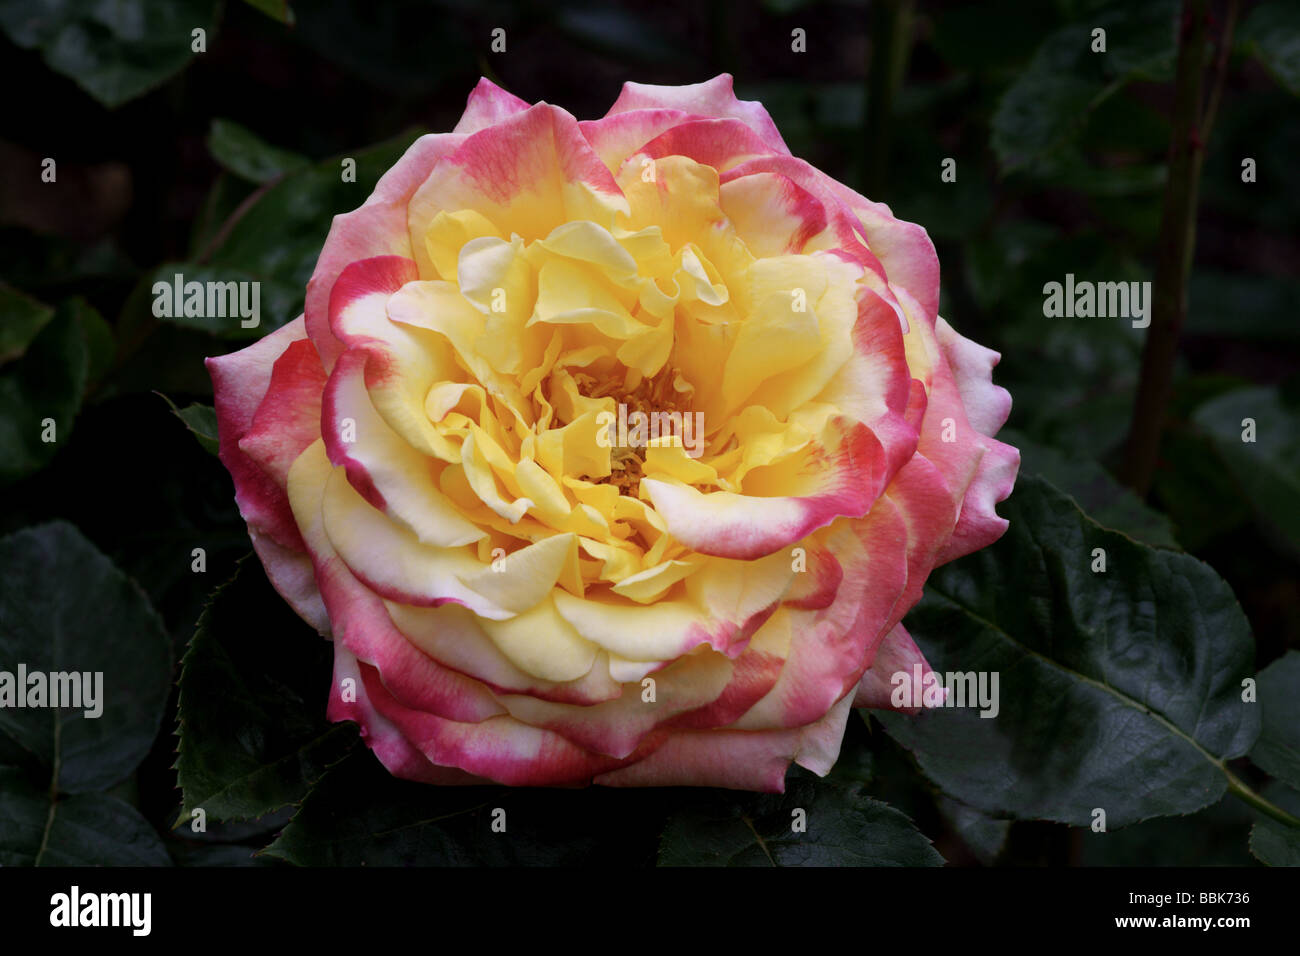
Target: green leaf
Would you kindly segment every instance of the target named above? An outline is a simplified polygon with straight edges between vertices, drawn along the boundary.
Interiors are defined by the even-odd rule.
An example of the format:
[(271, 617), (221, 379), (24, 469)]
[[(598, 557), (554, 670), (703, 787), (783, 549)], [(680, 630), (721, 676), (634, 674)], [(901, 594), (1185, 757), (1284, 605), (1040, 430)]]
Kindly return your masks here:
[[(1167, 80), (1174, 61), (1178, 4), (1173, 0), (1153, 0), (1149, 3), (1113, 7), (1055, 31), (1043, 41), (1025, 69), (1002, 94), (991, 121), (991, 143), (1003, 172), (1033, 166), (1070, 143), (1082, 132), (1091, 112), (1133, 80)], [(1092, 31), (1097, 27), (1106, 30), (1107, 52), (1092, 53)]]
[(202, 808), (213, 820), (253, 819), (300, 800), (326, 769), (344, 756), (357, 740), (353, 724), (329, 724), (324, 715), (330, 678), (330, 645), (303, 623), (271, 587), (255, 558), (242, 559), (234, 577), (216, 591), (204, 612), (182, 662), (180, 679), (178, 779), (185, 799), (179, 822), (189, 822), (193, 809)]
[(796, 771), (787, 778), (787, 793), (780, 795), (718, 793), (671, 816), (662, 835), (658, 863), (663, 866), (938, 866), (944, 862), (940, 855), (902, 812), (863, 793), (860, 786), (836, 786), (818, 782), (810, 776)]
[(158, 394), (166, 401), (172, 412), (186, 427), (205, 450), (214, 455), (218, 454), (219, 448), (218, 425), (215, 408), (195, 402), (183, 409), (179, 408), (168, 396), (160, 392)]
[(940, 813), (980, 863), (992, 867), (1005, 845), (1010, 831), (1011, 821), (997, 818), (941, 794), (937, 802)]
[[(1250, 841), (1250, 851), (1256, 858), (1270, 866), (1300, 866), (1300, 829), (1292, 827), (1270, 817), (1261, 815), (1251, 830)], [(1264, 788), (1262, 795), (1271, 802), (1294, 815), (1300, 815), (1300, 793), (1277, 783)]]
[(33, 4), (27, 0), (0, 0), (0, 26), (20, 48), (39, 48), (50, 69), (67, 76), (105, 106), (115, 107), (157, 86), (184, 67), (192, 56), (192, 29), (201, 28), (207, 32), (207, 43), (213, 42), (216, 6), (211, 0), (170, 0), (166, 3), (154, 3), (147, 0), (114, 0), (110, 4), (93, 0), (62, 0), (56, 3)]
[(52, 308), (28, 296), (5, 283), (0, 282), (0, 363), (8, 362), (22, 355), (33, 339), (55, 314)]
[[(32, 757), (62, 793), (81, 793), (105, 788), (129, 775), (147, 754), (158, 731), (171, 683), (171, 648), (162, 623), (142, 591), (70, 524), (57, 521), (0, 538), (0, 661), (14, 674), (24, 664), (31, 690), (32, 675), (68, 672), (92, 675), (89, 691), (94, 706), (83, 697), (75, 708), (0, 707), (0, 738), (7, 738)], [(101, 714), (87, 718), (86, 712), (101, 708)]]
[(0, 767), (0, 866), (168, 866), (170, 860), (161, 840), (148, 821), (127, 803), (102, 793), (88, 793), (58, 799), (52, 805), (48, 795), (33, 785), (23, 772), (15, 768)]
[(97, 310), (84, 299), (78, 296), (67, 301), (64, 306), (72, 313), (77, 322), (86, 346), (87, 362), (87, 387), (92, 386), (99, 381), (110, 368), (116, 348), (112, 328)]
[(998, 435), (1000, 440), (1016, 446), (1021, 451), (1022, 473), (1034, 473), (1040, 475), (1060, 490), (1071, 496), (1084, 512), (1100, 525), (1122, 532), (1139, 541), (1153, 546), (1180, 550), (1168, 518), (1147, 506), (1133, 491), (1121, 485), (1094, 460), (1068, 454), (1050, 446), (1040, 444), (1013, 430), (1006, 429)]
[(212, 121), (207, 143), (210, 152), (223, 167), (244, 178), (257, 183), (263, 183), (307, 165), (307, 159), (298, 153), (278, 148), (266, 143), (250, 130), (228, 119), (217, 118)]
[[(262, 336), (279, 327), (301, 314), (305, 290), (335, 216), (360, 206), (371, 194), (379, 178), (395, 163), (419, 134), (413, 131), (346, 155), (326, 160), (288, 174), (272, 184), (231, 224), (226, 236), (205, 266), (181, 266), (160, 268), (157, 279), (172, 283), (175, 272), (181, 272), (185, 279), (260, 280), (260, 325), (251, 331), (240, 328), (238, 317), (232, 320), (183, 318), (169, 320), (230, 337)], [(342, 160), (355, 159), (356, 182), (344, 182)]]
[(1249, 833), (1257, 815), (1243, 802), (1231, 794), (1209, 807), (1187, 816), (1161, 817), (1117, 829), (1108, 826), (1105, 832), (1089, 831), (1079, 833), (1081, 852), (1078, 862), (1084, 867), (1107, 866), (1145, 867), (1158, 866), (1250, 866), (1254, 864), (1248, 849)]
[[(1263, 528), (1273, 537), (1279, 537), (1294, 550), (1300, 548), (1300, 510), (1294, 506), (1300, 498), (1300, 411), (1284, 401), (1278, 389), (1271, 387), (1249, 387), (1228, 392), (1202, 405), (1194, 415), (1194, 421), (1210, 437), (1241, 492), (1241, 497), (1253, 506)], [(1248, 421), (1253, 423), (1253, 441), (1249, 439), (1252, 428)]]
[(1294, 788), (1300, 791), (1300, 651), (1292, 650), (1259, 672), (1257, 689), (1262, 715), (1260, 736), (1250, 754), (1250, 759), (1261, 769)]
[(292, 25), (295, 21), (294, 13), (290, 6), (289, 0), (244, 0), (248, 5), (258, 10), (271, 18), (287, 25)]
[[(163, 322), (231, 339), (256, 339), (284, 324), (282, 317), (293, 308), (295, 292), (261, 280), (249, 271), (225, 265), (169, 262), (157, 267), (150, 281), (153, 314)], [(178, 285), (181, 290), (179, 304), (175, 291)], [(255, 318), (257, 323), (248, 327), (243, 326)]]
[(653, 859), (655, 841), (666, 813), (680, 798), (677, 791), (641, 789), (617, 790), (595, 787), (581, 790), (481, 787), (437, 787), (394, 779), (366, 747), (358, 747), (343, 761), (329, 770), (303, 800), (300, 809), (265, 854), (300, 865), (323, 866), (608, 865), (649, 864)]
[(1293, 94), (1300, 95), (1300, 9), (1292, 2), (1273, 2), (1262, 4), (1255, 8), (1242, 26), (1240, 38), (1280, 84)]
[[(68, 439), (86, 387), (89, 364), (89, 351), (79, 320), (70, 311), (62, 310), (34, 337), (23, 358), (0, 370), (0, 487), (44, 466)], [(43, 436), (54, 440), (44, 441)]]
[[(1224, 761), (1247, 753), (1259, 733), (1259, 707), (1241, 700), (1242, 680), (1252, 674), (1254, 649), (1249, 626), (1230, 588), (1210, 567), (1185, 554), (1149, 548), (1089, 520), (1069, 498), (1038, 476), (1024, 475), (1001, 510), (1011, 525), (999, 543), (937, 570), (927, 581), (927, 595), (905, 622), (936, 672), (998, 674), (997, 716), (983, 718), (974, 706), (934, 708), (913, 717), (888, 712), (875, 715), (892, 735), (915, 756), (923, 772), (945, 792), (971, 806), (1001, 816), (1089, 825), (1095, 807), (1104, 809), (1110, 829), (1159, 815), (1187, 813), (1216, 801), (1227, 790)], [(1105, 550), (1106, 572), (1092, 572), (1097, 547)]]

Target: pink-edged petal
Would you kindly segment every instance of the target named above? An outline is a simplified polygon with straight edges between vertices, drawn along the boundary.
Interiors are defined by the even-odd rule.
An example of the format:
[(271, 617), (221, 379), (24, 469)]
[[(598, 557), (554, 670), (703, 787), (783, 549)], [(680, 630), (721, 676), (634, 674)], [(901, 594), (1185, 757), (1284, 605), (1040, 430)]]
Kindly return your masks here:
[(964, 497), (956, 527), (948, 544), (937, 556), (936, 565), (942, 564), (988, 546), (1000, 538), (1008, 526), (1008, 521), (996, 514), (995, 505), (1010, 496), (1019, 469), (1020, 455), (1018, 449), (992, 439), (985, 439), (985, 452)]
[(672, 536), (699, 553), (737, 559), (752, 559), (770, 554), (796, 542), (840, 516), (859, 517), (867, 512), (889, 478), (890, 462), (880, 441), (867, 427), (842, 419), (825, 444), (815, 444), (799, 474), (783, 487), (781, 496), (763, 497), (719, 491), (706, 494), (692, 486), (655, 479), (642, 479), (641, 487), (665, 521)]
[(359, 724), (362, 737), (375, 755), (390, 773), (398, 778), (435, 785), (476, 785), (491, 782), (458, 769), (434, 765), (403, 736), (400, 730), (377, 711), (368, 698), (360, 664), (344, 645), (336, 643), (334, 675), (327, 714), (331, 722), (350, 721)]
[(335, 216), (306, 291), (305, 309), (307, 333), (316, 346), (326, 370), (330, 370), (343, 347), (330, 328), (330, 298), (335, 281), (346, 266), (355, 261), (376, 256), (391, 255), (413, 258), (411, 239), (408, 229), (407, 207), (416, 190), (428, 177), (438, 160), (463, 143), (466, 138), (463, 134), (426, 134), (415, 141), (392, 168), (385, 173), (368, 199), (352, 212)]
[(313, 563), (308, 554), (282, 547), (266, 535), (250, 527), (251, 541), (272, 585), (301, 618), (325, 637), (331, 634), (331, 622), (315, 578)]
[(668, 129), (641, 147), (637, 152), (655, 160), (665, 156), (683, 156), (715, 169), (720, 173), (749, 160), (772, 153), (771, 147), (756, 133), (741, 120), (729, 118), (689, 119)]
[(928, 674), (932, 673), (930, 666), (902, 624), (898, 624), (892, 629), (879, 646), (869, 668), (864, 674), (857, 688), (853, 702), (853, 707), (895, 710), (910, 714), (920, 713), (921, 706), (899, 708), (894, 706), (892, 696), (899, 687), (910, 685), (910, 701), (922, 701)]
[(529, 109), (529, 103), (504, 90), (486, 78), (481, 78), (469, 96), (465, 111), (453, 130), (455, 134), (471, 134), (500, 122), (516, 113)]
[(670, 786), (701, 786), (775, 793), (784, 793), (786, 772), (793, 761), (821, 775), (829, 771), (838, 756), (851, 700), (847, 697), (812, 724), (799, 728), (767, 731), (712, 730), (675, 732), (647, 756), (627, 766), (596, 776), (594, 783), (615, 787)]
[(302, 451), (320, 437), (321, 419), (321, 392), (325, 383), (325, 374), (314, 346), (309, 339), (298, 339), (290, 344), (275, 362), (266, 395), (255, 413), (249, 429), (239, 441), (239, 448), (273, 478), (280, 488), (286, 487), (289, 469)]
[(786, 663), (774, 688), (735, 726), (747, 729), (802, 726), (815, 720), (856, 687), (878, 644), (895, 620), (895, 607), (907, 584), (906, 550), (907, 538), (905, 520), (891, 500), (883, 497), (863, 520), (838, 522), (826, 535), (826, 543), (844, 565), (844, 579), (834, 601), (827, 608), (815, 611), (785, 609), (768, 624), (788, 628), (791, 638)]
[[(412, 198), (407, 213), (412, 242), (421, 243), (439, 212), (474, 211), (498, 227), (518, 233), (525, 241), (543, 239), (555, 228), (573, 220), (588, 219), (612, 228), (617, 214), (629, 212), (627, 202), (609, 170), (582, 135), (571, 113), (541, 102), (469, 136), (461, 145), (446, 155)], [(411, 253), (421, 262), (428, 253), (417, 247)]]
[(595, 152), (611, 173), (617, 173), (626, 159), (636, 153), (647, 143), (665, 131), (688, 119), (688, 114), (676, 109), (646, 109), (612, 115), (596, 120), (580, 121), (578, 127)]
[(1003, 388), (992, 383), (992, 371), (1000, 359), (1000, 353), (977, 344), (956, 332), (947, 321), (939, 316), (935, 326), (936, 340), (951, 369), (970, 424), (983, 435), (993, 437), (1006, 421), (1011, 409), (1011, 395)]
[(611, 116), (637, 110), (669, 108), (704, 117), (729, 117), (739, 119), (755, 132), (772, 151), (789, 155), (789, 150), (766, 109), (757, 101), (743, 101), (735, 98), (732, 75), (723, 73), (706, 82), (677, 86), (655, 85), (626, 82), (618, 98), (606, 115)]
[(255, 415), (270, 386), (275, 362), (293, 343), (305, 337), (304, 319), (300, 317), (240, 351), (206, 359), (205, 364), (212, 379), (219, 436), (219, 457), (234, 481), (236, 502), (245, 521), (285, 548), (302, 550), (302, 543), (283, 487), (238, 446), (252, 426)]

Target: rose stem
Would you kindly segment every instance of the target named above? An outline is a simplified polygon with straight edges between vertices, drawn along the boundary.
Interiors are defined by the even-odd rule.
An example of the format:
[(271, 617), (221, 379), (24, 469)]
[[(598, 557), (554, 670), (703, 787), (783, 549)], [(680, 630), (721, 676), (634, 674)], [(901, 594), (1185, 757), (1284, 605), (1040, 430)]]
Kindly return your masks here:
[(1187, 284), (1194, 252), (1199, 182), (1206, 150), (1226, 75), (1238, 0), (1230, 0), (1218, 47), (1217, 73), (1204, 115), (1200, 115), (1209, 29), (1208, 0), (1183, 0), (1175, 80), (1176, 86), (1168, 172), (1158, 238), (1157, 260), (1152, 289), (1151, 322), (1144, 345), (1138, 387), (1119, 477), (1143, 498), (1148, 494), (1153, 480), (1165, 416), (1172, 389), (1173, 368), (1187, 308)]

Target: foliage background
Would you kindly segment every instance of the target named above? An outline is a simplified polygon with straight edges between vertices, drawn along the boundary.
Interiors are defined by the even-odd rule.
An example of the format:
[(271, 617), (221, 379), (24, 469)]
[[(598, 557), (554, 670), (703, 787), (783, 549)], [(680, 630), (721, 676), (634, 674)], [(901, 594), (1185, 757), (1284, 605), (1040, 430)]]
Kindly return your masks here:
[[(1142, 333), (1120, 320), (1043, 318), (1045, 281), (1151, 279), (1169, 141), (1176, 5), (1088, 2), (628, 2), (611, 4), (322, 0), (288, 9), (279, 1), (0, 2), (0, 83), (9, 91), (0, 143), (0, 525), (0, 669), (59, 657), (66, 668), (114, 671), (140, 713), (109, 713), (97, 729), (70, 718), (67, 733), (0, 711), (0, 862), (293, 863), (899, 863), (1104, 865), (1296, 863), (1296, 833), (1223, 791), (1229, 779), (1298, 811), (1300, 649), (1300, 361), (1300, 191), (1292, 180), (1300, 147), (1300, 15), (1287, 2), (1244, 4), (1204, 175), (1189, 310), (1153, 492), (1143, 501), (1114, 481), (1139, 371)], [(390, 781), (348, 727), (323, 723), (328, 648), (278, 602), (253, 559), (195, 623), (250, 549), (226, 472), (203, 444), (212, 392), (201, 358), (247, 345), (241, 330), (154, 319), (149, 308), (154, 275), (260, 279), (264, 332), (293, 318), (332, 216), (362, 203), (377, 177), (419, 132), (451, 129), (480, 74), (530, 102), (545, 98), (584, 119), (603, 115), (625, 81), (684, 83), (733, 73), (739, 96), (765, 103), (794, 153), (929, 229), (942, 261), (942, 312), (964, 334), (1003, 353), (995, 380), (1014, 394), (1010, 441), (1023, 449), (1025, 478), (1007, 510), (1034, 532), (950, 568), (908, 623), (934, 661), (968, 670), (1005, 652), (948, 598), (970, 593), (1003, 594), (990, 620), (1057, 662), (1064, 684), (980, 727), (948, 714), (851, 721), (843, 759), (827, 782), (794, 771), (784, 798), (684, 791), (439, 791)], [(1101, 533), (1063, 494), (1104, 526), (1125, 532), (1114, 553), (1130, 556), (1115, 633), (1170, 683), (1116, 715), (1082, 697), (1092, 630), (1087, 609), (1109, 601), (1091, 574), (1050, 585), (1060, 604), (1018, 618), (1012, 604), (1048, 580), (1055, 561)], [(1143, 723), (1145, 711), (1176, 712), (1181, 694), (1227, 728), (1239, 678), (1261, 670), (1262, 735), (1248, 719), (1207, 763)], [(1120, 812), (1105, 835), (1086, 827), (1099, 780)], [(1118, 619), (1154, 596), (1168, 628)], [(870, 65), (890, 55), (900, 66), (891, 102)], [(183, 656), (184, 741), (177, 789), (177, 696)], [(1146, 733), (1170, 754), (1133, 760), (1132, 742)], [(1094, 663), (1123, 684), (1125, 663), (1111, 646)], [(809, 808), (809, 838), (789, 837), (790, 808)], [(1185, 684), (1188, 665), (1225, 671), (1218, 684)], [(490, 810), (508, 808), (510, 838), (490, 834)], [(1108, 27), (1109, 53), (1086, 52), (1092, 26)], [(1239, 442), (1241, 417), (1259, 419), (1259, 445)], [(358, 159), (358, 183), (339, 182), (340, 156)], [(1015, 787), (996, 793), (988, 774), (1011, 766)], [(37, 420), (57, 420), (58, 443), (41, 444)], [(41, 183), (41, 158), (57, 158), (58, 183)], [(207, 52), (190, 55), (190, 30), (207, 29)], [(209, 814), (205, 834), (184, 825), (197, 805)], [(1070, 774), (1099, 761), (1091, 792)], [(1055, 619), (1072, 600), (1081, 624), (1070, 630)], [(893, 46), (885, 39), (897, 10), (910, 11)], [(1163, 771), (1175, 778), (1164, 801), (1150, 792)], [(944, 157), (957, 159), (957, 182), (939, 182)], [(507, 53), (489, 52), (493, 28), (506, 29)], [(1241, 181), (1241, 158), (1257, 160), (1258, 182)], [(791, 29), (806, 30), (808, 53), (791, 52)], [(206, 572), (191, 571), (193, 548), (206, 549)]]

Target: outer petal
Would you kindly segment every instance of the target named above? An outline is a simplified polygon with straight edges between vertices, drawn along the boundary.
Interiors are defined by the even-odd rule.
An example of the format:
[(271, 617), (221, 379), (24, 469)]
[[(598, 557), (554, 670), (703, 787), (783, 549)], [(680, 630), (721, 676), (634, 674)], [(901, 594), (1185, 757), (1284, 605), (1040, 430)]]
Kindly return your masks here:
[(665, 108), (674, 109), (704, 117), (731, 117), (741, 120), (755, 132), (772, 151), (789, 156), (789, 151), (766, 109), (759, 102), (738, 100), (734, 95), (732, 75), (725, 73), (701, 83), (677, 86), (652, 85), (629, 82), (625, 83), (619, 97), (608, 112), (608, 116), (639, 110)]
[(411, 239), (408, 230), (407, 207), (416, 190), (429, 175), (437, 161), (463, 143), (466, 138), (463, 133), (425, 135), (416, 140), (401, 158), (378, 182), (374, 191), (364, 204), (351, 212), (335, 216), (306, 292), (305, 309), (307, 332), (316, 346), (326, 370), (330, 370), (343, 347), (330, 329), (329, 312), (330, 297), (336, 278), (349, 263), (376, 256), (391, 255), (413, 258)]
[[(853, 702), (854, 707), (897, 710), (911, 714), (919, 713), (921, 708), (895, 708), (890, 698), (897, 685), (894, 681), (895, 675), (900, 675), (911, 684), (911, 700), (922, 700), (926, 675), (931, 673), (930, 666), (903, 626), (899, 623), (886, 637), (877, 651), (875, 658), (859, 684)], [(915, 680), (917, 664), (921, 668), (919, 681)]]
[(481, 78), (468, 98), (467, 106), (461, 118), (453, 130), (455, 134), (471, 134), (495, 124), (516, 113), (529, 109), (528, 103), (504, 90), (486, 78)]
[(304, 319), (300, 317), (241, 351), (207, 359), (205, 363), (214, 384), (214, 400), (219, 432), (219, 457), (234, 480), (237, 504), (246, 522), (285, 548), (302, 551), (302, 541), (290, 511), (284, 488), (240, 448), (240, 442), (253, 426), (254, 417), (270, 386), (275, 362), (294, 343), (305, 338)]

